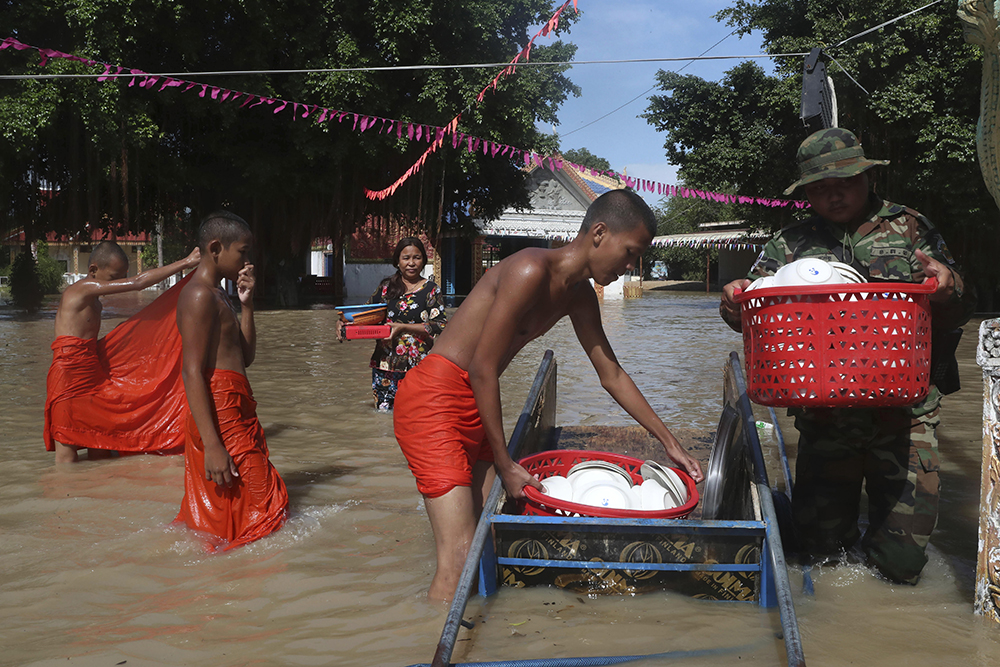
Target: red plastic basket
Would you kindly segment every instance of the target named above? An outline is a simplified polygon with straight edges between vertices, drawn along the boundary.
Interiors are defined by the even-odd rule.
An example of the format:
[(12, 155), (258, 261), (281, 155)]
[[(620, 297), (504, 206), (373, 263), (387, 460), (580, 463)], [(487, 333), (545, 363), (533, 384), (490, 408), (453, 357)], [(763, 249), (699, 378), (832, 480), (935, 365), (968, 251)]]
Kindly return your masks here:
[(875, 407), (912, 405), (926, 396), (929, 388), (931, 320), (929, 296), (938, 286), (933, 278), (925, 284), (901, 283), (877, 283), (775, 287), (735, 293), (735, 301), (740, 304), (749, 397), (759, 404), (778, 407)]
[[(684, 470), (672, 468), (684, 482), (689, 496), (688, 502), (679, 507), (657, 511), (628, 510), (597, 507), (555, 499), (530, 486), (524, 488), (525, 495), (524, 514), (542, 516), (588, 516), (610, 518), (682, 518), (690, 514), (700, 500), (694, 481)], [(620, 466), (628, 472), (635, 484), (642, 484), (640, 469), (644, 461), (631, 457), (607, 452), (574, 450), (549, 450), (522, 459), (519, 463), (532, 475), (537, 475), (541, 481), (552, 475), (566, 475), (570, 468), (583, 461), (596, 460), (606, 461)]]
[(363, 339), (383, 339), (387, 337), (391, 334), (391, 327), (388, 325), (361, 325), (349, 324), (344, 326), (344, 336), (346, 340)]

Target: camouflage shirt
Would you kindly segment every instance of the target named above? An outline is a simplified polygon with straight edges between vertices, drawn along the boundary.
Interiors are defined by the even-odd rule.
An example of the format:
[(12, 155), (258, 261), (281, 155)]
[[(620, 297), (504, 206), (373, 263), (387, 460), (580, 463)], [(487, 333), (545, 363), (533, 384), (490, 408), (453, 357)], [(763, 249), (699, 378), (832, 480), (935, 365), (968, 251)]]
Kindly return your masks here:
[(965, 323), (972, 314), (975, 304), (974, 296), (967, 293), (957, 266), (940, 233), (929, 220), (914, 210), (886, 201), (872, 194), (869, 201), (874, 214), (851, 235), (842, 227), (815, 215), (785, 227), (767, 243), (747, 277), (752, 280), (774, 274), (780, 266), (805, 257), (814, 257), (828, 261), (838, 261), (851, 265), (870, 281), (921, 282), (926, 278), (914, 251), (918, 249), (952, 269), (955, 285), (954, 295), (948, 303), (932, 303), (932, 321), (935, 328), (951, 329)]

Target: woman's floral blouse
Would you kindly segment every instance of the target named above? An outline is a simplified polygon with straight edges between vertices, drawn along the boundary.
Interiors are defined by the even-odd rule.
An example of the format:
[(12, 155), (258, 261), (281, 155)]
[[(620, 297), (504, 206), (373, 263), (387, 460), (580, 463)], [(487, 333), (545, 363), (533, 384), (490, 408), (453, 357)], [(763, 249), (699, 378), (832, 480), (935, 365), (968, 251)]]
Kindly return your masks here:
[(430, 352), (434, 339), (443, 329), (446, 324), (446, 315), (439, 288), (432, 280), (428, 279), (421, 288), (414, 292), (402, 295), (392, 300), (387, 300), (388, 279), (384, 279), (380, 284), (367, 303), (388, 303), (386, 323), (423, 324), (425, 334), (417, 336), (404, 332), (393, 341), (385, 340), (378, 340), (370, 363), (371, 367), (379, 370), (403, 373), (412, 368)]

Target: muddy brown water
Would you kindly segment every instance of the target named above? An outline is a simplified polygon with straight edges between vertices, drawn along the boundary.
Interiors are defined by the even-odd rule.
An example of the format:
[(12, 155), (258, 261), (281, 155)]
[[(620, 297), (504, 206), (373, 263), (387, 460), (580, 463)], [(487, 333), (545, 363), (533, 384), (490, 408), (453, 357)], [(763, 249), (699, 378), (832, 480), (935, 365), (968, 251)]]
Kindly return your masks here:
[[(223, 556), (205, 554), (192, 534), (171, 524), (183, 493), (181, 458), (133, 457), (56, 468), (40, 439), (54, 312), (31, 320), (0, 312), (0, 466), (0, 664), (48, 666), (403, 665), (430, 662), (447, 609), (423, 599), (434, 565), (432, 538), (420, 497), (392, 436), (391, 417), (374, 413), (370, 404), (369, 343), (335, 343), (330, 310), (258, 311), (259, 350), (249, 373), (274, 463), (288, 484), (292, 516), (281, 532)], [(973, 361), (977, 324), (973, 321), (960, 348), (964, 389), (946, 399), (941, 436), (943, 490), (940, 520), (923, 580), (915, 587), (888, 585), (860, 566), (839, 566), (816, 573), (814, 598), (801, 594), (801, 572), (790, 573), (806, 656), (810, 665), (995, 665), (1000, 658), (1000, 630), (972, 614), (981, 443), (981, 372)], [(488, 601), (474, 596), (465, 615), (477, 625), (460, 633), (453, 660), (464, 661), (675, 652), (644, 664), (786, 664), (777, 613), (746, 604), (697, 601), (670, 592), (594, 599), (554, 588), (505, 589)], [(637, 300), (605, 302), (602, 318), (620, 360), (669, 426), (707, 433), (715, 429), (721, 405), (721, 370), (729, 351), (741, 348), (741, 339), (718, 320), (716, 294), (652, 292)], [(523, 351), (501, 381), (508, 435), (546, 347), (555, 350), (558, 363), (558, 424), (629, 425), (631, 420), (604, 392), (566, 321)], [(144, 294), (108, 299), (105, 332), (152, 297)], [(793, 455), (796, 435), (785, 429)], [(716, 650), (697, 658), (684, 651)]]

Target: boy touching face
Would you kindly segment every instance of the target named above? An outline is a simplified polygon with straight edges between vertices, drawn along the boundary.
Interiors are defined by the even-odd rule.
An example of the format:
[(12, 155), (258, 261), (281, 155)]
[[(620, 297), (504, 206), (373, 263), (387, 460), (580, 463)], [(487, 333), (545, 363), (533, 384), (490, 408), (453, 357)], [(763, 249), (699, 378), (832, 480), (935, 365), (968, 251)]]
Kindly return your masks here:
[(399, 389), (394, 416), (395, 434), (425, 501), (437, 548), (437, 571), (427, 594), (434, 599), (449, 599), (455, 590), (482, 505), (496, 474), (500, 474), (509, 498), (522, 498), (524, 485), (542, 486), (508, 455), (501, 412), (499, 377), (523, 345), (547, 332), (561, 317), (569, 315), (577, 335), (608, 393), (635, 419), (663, 444), (668, 454), (698, 482), (703, 478), (698, 462), (685, 453), (619, 364), (603, 331), (597, 297), (589, 279), (606, 286), (634, 266), (653, 238), (656, 219), (641, 197), (631, 191), (615, 190), (600, 196), (588, 210), (577, 238), (562, 249), (525, 249), (499, 262), (480, 280), (439, 337), (431, 354), (404, 378)]
[[(101, 424), (82, 424), (92, 407), (88, 402), (100, 383), (106, 379), (97, 351), (97, 339), (100, 331), (102, 311), (101, 296), (145, 289), (184, 269), (192, 268), (198, 264), (200, 255), (197, 247), (184, 259), (166, 266), (145, 271), (131, 278), (127, 277), (129, 261), (125, 253), (113, 240), (97, 244), (90, 256), (87, 277), (67, 287), (61, 295), (55, 321), (56, 338), (53, 344), (53, 359), (47, 379), (47, 395), (44, 438), (47, 450), (55, 451), (55, 462), (62, 463), (78, 461), (78, 449), (87, 448), (89, 459), (106, 458), (112, 454), (112, 450), (93, 446), (104, 443), (86, 434)], [(105, 425), (109, 430), (115, 426), (110, 422)]]
[[(190, 412), (185, 423), (185, 493), (177, 520), (220, 539), (220, 548), (230, 549), (265, 536), (282, 526), (286, 518), (288, 501), (285, 485), (269, 461), (267, 445), (255, 410), (256, 406), (245, 371), (255, 358), (256, 339), (253, 304), (254, 268), (249, 260), (253, 234), (244, 220), (233, 214), (222, 210), (207, 217), (198, 229), (201, 260), (192, 278), (180, 294), (176, 317), (183, 345), (182, 375)], [(236, 283), (241, 306), (238, 319), (227, 295), (218, 285), (224, 277)]]

